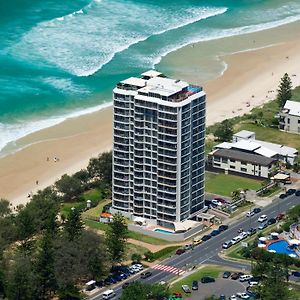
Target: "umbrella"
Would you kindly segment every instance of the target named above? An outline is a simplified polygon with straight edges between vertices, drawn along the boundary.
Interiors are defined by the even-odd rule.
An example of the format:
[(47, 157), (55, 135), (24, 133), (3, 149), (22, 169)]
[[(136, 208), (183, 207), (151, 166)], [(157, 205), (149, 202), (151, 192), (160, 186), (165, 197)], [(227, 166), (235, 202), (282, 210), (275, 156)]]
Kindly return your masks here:
[(290, 244), (299, 245), (300, 244), (300, 240), (294, 239), (290, 240), (289, 241)]
[(259, 249), (260, 248), (263, 248), (267, 246), (264, 244), (258, 244)]
[(264, 242), (268, 239), (265, 237), (261, 237), (260, 236), (259, 241)]
[(279, 233), (275, 232), (272, 232), (271, 235), (274, 236), (279, 236)]
[(290, 257), (295, 258), (298, 256), (295, 254), (289, 254)]

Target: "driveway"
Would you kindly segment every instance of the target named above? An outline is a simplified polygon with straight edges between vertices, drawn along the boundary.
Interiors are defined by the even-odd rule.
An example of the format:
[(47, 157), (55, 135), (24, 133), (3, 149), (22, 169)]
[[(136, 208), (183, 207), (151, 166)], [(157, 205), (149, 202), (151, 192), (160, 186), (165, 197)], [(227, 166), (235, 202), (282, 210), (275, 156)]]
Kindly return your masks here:
[(184, 298), (184, 299), (195, 300), (204, 300), (206, 296), (207, 297), (212, 295), (219, 296), (223, 293), (227, 298), (232, 295), (237, 293), (238, 292), (244, 292), (247, 286), (237, 280), (219, 278), (213, 283), (209, 283), (203, 284), (199, 281), (199, 290), (197, 291), (192, 291), (192, 297), (188, 298)]

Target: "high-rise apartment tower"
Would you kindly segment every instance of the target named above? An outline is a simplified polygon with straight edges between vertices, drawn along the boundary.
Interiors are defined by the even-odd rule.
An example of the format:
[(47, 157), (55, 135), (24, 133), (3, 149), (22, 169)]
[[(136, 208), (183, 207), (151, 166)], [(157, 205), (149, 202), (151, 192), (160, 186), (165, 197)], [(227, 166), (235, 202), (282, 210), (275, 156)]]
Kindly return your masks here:
[(201, 87), (192, 85), (180, 80), (175, 80), (167, 78), (160, 73), (152, 70), (142, 74), (141, 78), (132, 77), (118, 83), (113, 92), (114, 109), (113, 120), (113, 209), (122, 212), (123, 214), (144, 217), (161, 226), (172, 227), (173, 223), (183, 221), (196, 215), (204, 206), (204, 183), (205, 161), (204, 147), (205, 141), (205, 93)]

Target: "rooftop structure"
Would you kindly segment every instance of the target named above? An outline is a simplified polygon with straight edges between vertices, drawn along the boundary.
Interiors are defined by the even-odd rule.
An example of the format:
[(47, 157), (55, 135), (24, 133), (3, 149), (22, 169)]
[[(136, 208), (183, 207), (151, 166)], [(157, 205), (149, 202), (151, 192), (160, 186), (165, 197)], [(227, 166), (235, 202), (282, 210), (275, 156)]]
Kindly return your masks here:
[(300, 102), (292, 101), (288, 100), (285, 104), (284, 108), (280, 111), (277, 117), (279, 118), (279, 129), (285, 131), (293, 133), (300, 133)]

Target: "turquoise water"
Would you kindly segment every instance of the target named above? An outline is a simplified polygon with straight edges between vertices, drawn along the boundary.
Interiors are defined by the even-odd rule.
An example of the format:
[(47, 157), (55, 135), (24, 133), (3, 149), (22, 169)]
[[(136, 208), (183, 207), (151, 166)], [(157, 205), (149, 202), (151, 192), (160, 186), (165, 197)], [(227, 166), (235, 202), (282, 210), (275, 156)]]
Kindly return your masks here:
[(218, 0), (213, 1), (203, 0), (170, 1), (146, 0), (33, 0), (2, 0), (0, 5), (0, 151), (8, 144), (30, 133), (61, 122), (66, 118), (98, 110), (102, 105), (111, 101), (111, 89), (120, 79), (137, 74), (155, 66), (165, 73), (171, 72), (168, 66), (159, 67), (160, 60), (169, 53), (186, 45), (208, 40), (262, 30), (300, 20), (300, 2), (293, 0), (282, 1), (276, 0), (254, 1)]
[(275, 242), (271, 243), (268, 247), (268, 250), (275, 250), (277, 254), (278, 253), (288, 254), (287, 255), (293, 254), (297, 256), (298, 256), (295, 251), (290, 249), (287, 241), (282, 240), (280, 241)]
[(160, 229), (156, 229), (153, 231), (158, 232), (165, 234), (172, 234), (174, 233), (166, 230)]

